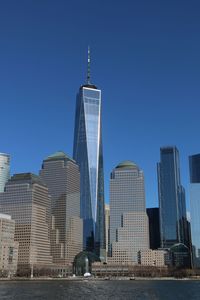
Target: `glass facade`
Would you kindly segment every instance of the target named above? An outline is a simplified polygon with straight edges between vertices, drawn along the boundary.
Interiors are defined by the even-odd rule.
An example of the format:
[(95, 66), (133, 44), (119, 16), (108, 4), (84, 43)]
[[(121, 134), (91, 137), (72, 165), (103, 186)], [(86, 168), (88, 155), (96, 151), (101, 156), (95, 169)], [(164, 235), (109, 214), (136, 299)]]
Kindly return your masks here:
[(189, 157), (190, 177), (190, 193), (191, 225), (191, 237), (192, 241), (193, 259), (193, 263), (194, 267), (199, 268), (200, 268), (200, 154), (198, 154)]
[(0, 192), (3, 192), (5, 187), (6, 182), (7, 182), (10, 177), (10, 157), (9, 155), (4, 153), (0, 153)]
[(81, 87), (77, 96), (76, 110), (75, 123), (74, 142), (73, 157), (78, 164), (80, 169), (81, 217), (84, 221), (84, 248), (92, 251), (95, 249), (99, 254), (101, 249), (105, 249), (105, 227), (104, 204), (104, 191), (103, 168), (102, 139), (101, 132), (101, 91), (92, 85), (86, 85)]
[(159, 248), (160, 246), (160, 233), (159, 216), (159, 208), (147, 208), (147, 213), (149, 220), (149, 229), (150, 245), (150, 249), (154, 250)]
[(187, 244), (187, 225), (186, 214), (185, 197), (185, 193), (184, 189), (181, 185), (180, 174), (179, 153), (177, 147), (165, 147), (160, 149), (160, 156), (161, 160), (157, 167), (158, 175), (159, 204), (160, 219), (160, 223), (161, 245), (162, 248), (167, 248), (173, 245), (173, 244), (182, 242)]

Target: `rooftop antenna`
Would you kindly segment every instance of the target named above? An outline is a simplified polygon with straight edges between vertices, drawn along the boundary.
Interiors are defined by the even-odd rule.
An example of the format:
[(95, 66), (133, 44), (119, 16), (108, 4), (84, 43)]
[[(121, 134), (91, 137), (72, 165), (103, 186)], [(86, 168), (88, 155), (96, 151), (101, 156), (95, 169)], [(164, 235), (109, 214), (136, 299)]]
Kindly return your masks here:
[(90, 82), (90, 65), (91, 61), (90, 54), (90, 48), (88, 45), (88, 54), (87, 69), (87, 83), (89, 86)]

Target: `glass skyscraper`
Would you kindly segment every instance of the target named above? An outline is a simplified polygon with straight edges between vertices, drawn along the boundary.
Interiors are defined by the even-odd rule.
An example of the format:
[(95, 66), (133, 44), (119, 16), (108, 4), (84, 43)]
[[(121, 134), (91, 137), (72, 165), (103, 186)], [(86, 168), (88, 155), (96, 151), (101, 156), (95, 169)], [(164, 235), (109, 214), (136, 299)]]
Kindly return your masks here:
[(10, 157), (9, 155), (4, 153), (0, 153), (0, 192), (3, 192), (5, 187), (5, 185), (9, 179), (10, 177)]
[(160, 246), (160, 232), (159, 215), (159, 208), (155, 207), (157, 208), (147, 208), (147, 213), (149, 221), (149, 229), (150, 245), (150, 249), (155, 250), (159, 248)]
[(100, 250), (105, 248), (105, 225), (104, 202), (104, 187), (103, 164), (102, 142), (101, 119), (101, 91), (94, 85), (90, 83), (90, 54), (88, 50), (88, 67), (87, 84), (81, 86), (77, 95), (75, 122), (74, 140), (73, 157), (78, 164), (80, 169), (80, 175), (81, 211), (81, 217), (84, 222), (84, 248), (91, 251), (95, 251), (98, 255), (101, 255)]
[(189, 157), (190, 177), (190, 198), (191, 220), (191, 236), (192, 240), (193, 258), (193, 266), (199, 268), (200, 268), (200, 154), (196, 154)]
[(177, 147), (164, 147), (160, 149), (160, 162), (157, 166), (158, 176), (159, 204), (160, 220), (161, 248), (167, 248), (171, 247), (174, 243), (184, 243), (188, 246), (187, 229), (186, 211), (185, 198), (185, 193), (184, 189), (181, 184), (180, 176), (180, 172), (179, 153)]

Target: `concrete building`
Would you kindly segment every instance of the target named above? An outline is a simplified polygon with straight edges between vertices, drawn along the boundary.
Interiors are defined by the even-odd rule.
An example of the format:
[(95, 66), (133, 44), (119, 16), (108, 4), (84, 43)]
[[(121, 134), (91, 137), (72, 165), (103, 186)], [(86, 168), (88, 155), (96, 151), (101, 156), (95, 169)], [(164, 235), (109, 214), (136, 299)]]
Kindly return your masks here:
[(10, 177), (10, 157), (9, 155), (4, 153), (0, 153), (0, 192), (3, 192), (5, 187), (6, 182), (7, 182)]
[(137, 264), (137, 255), (139, 250), (144, 250), (149, 249), (149, 235), (148, 218), (146, 212), (144, 185), (144, 178), (143, 173), (136, 164), (130, 161), (126, 161), (119, 164), (111, 173), (110, 186), (110, 254), (112, 258), (110, 261), (117, 263), (125, 262), (128, 263), (133, 263)]
[(140, 250), (138, 253), (138, 262), (140, 265), (147, 266), (163, 267), (166, 266), (166, 257), (168, 254), (168, 252), (164, 250), (155, 250), (149, 249), (147, 250)]
[(19, 241), (18, 266), (18, 270), (29, 269), (33, 266), (36, 267), (47, 266), (52, 263), (52, 258), (50, 254), (50, 198), (48, 194), (48, 188), (43, 184), (38, 176), (30, 173), (14, 174), (6, 185), (4, 193), (0, 193), (0, 211), (10, 215), (15, 222), (15, 241)]
[(40, 178), (47, 186), (49, 190), (49, 194), (51, 195), (51, 214), (52, 218), (51, 227), (51, 253), (53, 257), (53, 262), (59, 264), (73, 263), (74, 258), (83, 248), (83, 222), (80, 216), (80, 177), (79, 168), (75, 161), (67, 156), (65, 153), (60, 151), (49, 156), (43, 161), (42, 168), (40, 172)]
[(110, 208), (109, 204), (105, 204), (105, 228), (106, 244), (106, 251), (108, 255), (109, 243), (110, 245), (109, 239), (110, 235), (109, 231), (110, 233)]
[(11, 216), (4, 214), (0, 214), (0, 274), (10, 276), (8, 275), (13, 275), (15, 274), (17, 270), (18, 254), (18, 242), (14, 241), (15, 225), (15, 221), (11, 219)]

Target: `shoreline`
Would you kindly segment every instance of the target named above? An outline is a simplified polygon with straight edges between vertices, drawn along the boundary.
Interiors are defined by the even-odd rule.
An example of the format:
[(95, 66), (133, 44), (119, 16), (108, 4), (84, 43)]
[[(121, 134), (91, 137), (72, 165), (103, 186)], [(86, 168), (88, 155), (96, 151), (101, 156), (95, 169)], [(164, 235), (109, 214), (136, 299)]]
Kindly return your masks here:
[(182, 278), (168, 277), (152, 277), (154, 278), (146, 277), (136, 277), (133, 279), (129, 277), (121, 277), (101, 278), (85, 278), (81, 277), (73, 278), (74, 277), (58, 278), (44, 277), (26, 278), (22, 277), (20, 278), (0, 278), (0, 282), (21, 282), (19, 281), (33, 282), (40, 281), (38, 282), (51, 281), (64, 281), (83, 282), (87, 282), (92, 281), (90, 282), (97, 281), (199, 281), (200, 277), (186, 277)]

